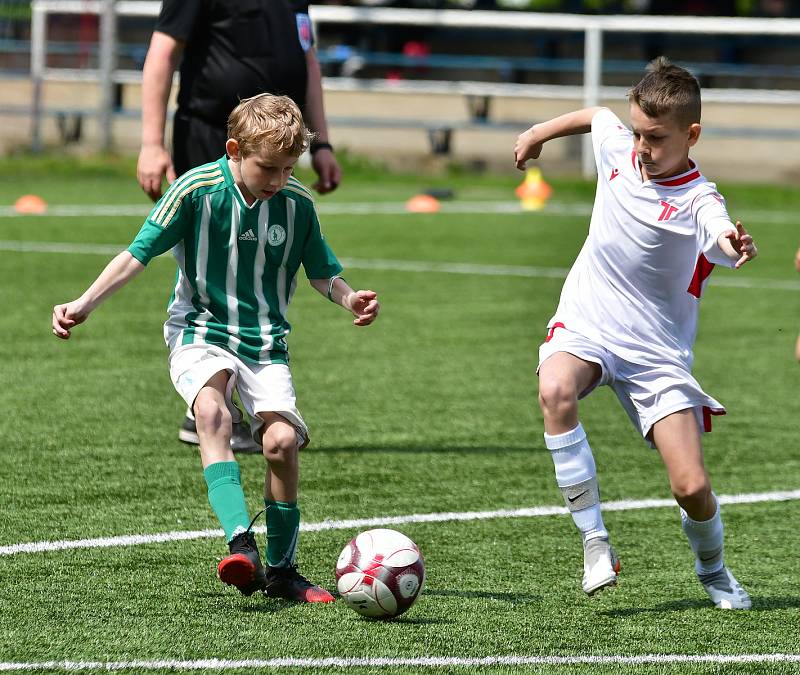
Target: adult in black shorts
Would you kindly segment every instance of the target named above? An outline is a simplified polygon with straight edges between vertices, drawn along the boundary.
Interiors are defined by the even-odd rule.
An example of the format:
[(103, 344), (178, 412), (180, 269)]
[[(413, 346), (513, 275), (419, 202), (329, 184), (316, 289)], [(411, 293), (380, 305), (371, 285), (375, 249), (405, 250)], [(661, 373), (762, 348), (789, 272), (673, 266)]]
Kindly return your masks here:
[[(137, 178), (143, 190), (155, 201), (161, 196), (164, 177), (170, 182), (193, 167), (216, 160), (225, 153), (227, 116), (240, 100), (264, 92), (290, 96), (302, 110), (307, 125), (316, 135), (311, 147), (312, 165), (319, 178), (314, 187), (321, 195), (334, 190), (340, 181), (341, 171), (330, 145), (323, 103), (320, 67), (315, 53), (307, 2), (292, 0), (164, 0), (151, 40), (143, 69), (142, 96), (142, 141), (137, 167)], [(172, 153), (167, 149), (165, 138), (167, 108), (174, 72), (180, 62), (180, 85), (173, 127)], [(231, 445), (236, 452), (261, 451), (250, 435), (247, 425), (243, 422), (234, 424)], [(191, 410), (179, 429), (179, 439), (190, 443), (199, 443)]]

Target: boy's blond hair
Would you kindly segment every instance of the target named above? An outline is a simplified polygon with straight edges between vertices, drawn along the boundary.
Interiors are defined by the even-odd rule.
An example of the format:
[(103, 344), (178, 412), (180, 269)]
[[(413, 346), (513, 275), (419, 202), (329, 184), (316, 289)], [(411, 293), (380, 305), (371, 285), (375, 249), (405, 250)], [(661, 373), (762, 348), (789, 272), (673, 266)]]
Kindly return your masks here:
[(238, 142), (241, 156), (247, 156), (267, 148), (270, 152), (284, 153), (298, 157), (308, 148), (312, 135), (304, 124), (301, 112), (295, 103), (288, 97), (268, 94), (261, 94), (241, 100), (228, 117), (227, 135)]
[(646, 76), (628, 92), (629, 102), (634, 103), (649, 117), (659, 117), (672, 114), (683, 127), (700, 122), (701, 112), (701, 101), (700, 88), (696, 79), (685, 69), (673, 64), (665, 56), (659, 56), (648, 64)]

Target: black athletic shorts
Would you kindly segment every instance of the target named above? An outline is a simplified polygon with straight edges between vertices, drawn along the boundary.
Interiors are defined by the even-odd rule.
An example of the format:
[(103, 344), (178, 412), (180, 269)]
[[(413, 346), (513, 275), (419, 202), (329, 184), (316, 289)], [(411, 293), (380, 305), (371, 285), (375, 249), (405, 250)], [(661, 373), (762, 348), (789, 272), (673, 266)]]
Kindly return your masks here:
[(215, 161), (226, 154), (225, 145), (227, 138), (227, 130), (225, 125), (213, 125), (199, 118), (177, 113), (174, 118), (173, 131), (173, 162), (176, 173), (179, 176), (196, 166)]

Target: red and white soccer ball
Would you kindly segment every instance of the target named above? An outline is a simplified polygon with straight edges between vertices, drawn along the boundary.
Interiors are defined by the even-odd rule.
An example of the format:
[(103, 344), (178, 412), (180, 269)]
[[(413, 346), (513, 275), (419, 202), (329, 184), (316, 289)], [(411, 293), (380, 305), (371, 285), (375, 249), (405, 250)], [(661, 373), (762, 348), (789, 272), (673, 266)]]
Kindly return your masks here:
[(424, 560), (417, 545), (402, 533), (389, 529), (373, 529), (359, 534), (344, 547), (337, 561), (335, 572), (338, 591), (349, 607), (361, 615), (373, 618), (385, 619), (400, 615), (413, 605), (422, 589), (425, 578)]

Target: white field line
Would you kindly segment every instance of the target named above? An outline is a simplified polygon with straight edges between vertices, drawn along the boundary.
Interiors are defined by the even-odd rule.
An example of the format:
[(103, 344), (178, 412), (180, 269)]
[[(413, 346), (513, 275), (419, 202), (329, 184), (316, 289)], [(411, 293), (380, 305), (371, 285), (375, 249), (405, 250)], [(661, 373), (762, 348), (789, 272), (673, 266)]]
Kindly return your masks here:
[(113, 662), (79, 661), (51, 661), (34, 663), (14, 662), (0, 662), (0, 671), (51, 670), (75, 671), (82, 670), (205, 670), (303, 668), (394, 668), (398, 667), (425, 668), (467, 668), (501, 666), (521, 666), (628, 665), (729, 664), (800, 663), (800, 654), (770, 653), (762, 654), (649, 654), (634, 656), (623, 655), (547, 656), (432, 657), (348, 657), (304, 658), (284, 657), (280, 658), (231, 660), (223, 659), (173, 660), (137, 660)]
[[(525, 266), (472, 264), (468, 263), (456, 263), (378, 259), (370, 260), (362, 259), (340, 258), (340, 262), (347, 268), (426, 273), (460, 274), (482, 276), (498, 276), (532, 278), (547, 278), (564, 279), (569, 271), (568, 268)], [(712, 275), (709, 285), (732, 288), (800, 291), (800, 281), (733, 277), (729, 274), (724, 276), (720, 274)]]
[(114, 256), (126, 249), (128, 245), (104, 244), (92, 244), (61, 242), (33, 241), (0, 240), (0, 251), (24, 253), (67, 254), (78, 254), (91, 255)]
[[(519, 201), (442, 201), (439, 213), (449, 214), (500, 215), (524, 215), (537, 217), (562, 216), (590, 216), (592, 209), (592, 203), (566, 203), (552, 202), (540, 211), (523, 211)], [(43, 214), (21, 214), (12, 206), (0, 206), (0, 218), (34, 217), (130, 217), (145, 218), (153, 207), (141, 204), (115, 205), (92, 204), (88, 205), (51, 205)], [(317, 206), (321, 215), (343, 215), (360, 216), (383, 215), (419, 215), (408, 211), (404, 202), (330, 202), (318, 201)], [(749, 228), (763, 224), (793, 224), (799, 222), (796, 212), (776, 210), (772, 211), (744, 211), (736, 213), (735, 217), (743, 221)]]
[[(367, 528), (418, 523), (468, 521), (504, 518), (539, 517), (569, 514), (567, 508), (562, 506), (542, 506), (527, 508), (469, 512), (446, 512), (341, 520), (327, 520), (315, 523), (301, 523), (300, 529), (304, 532), (313, 532), (337, 530), (359, 530)], [(75, 540), (43, 541), (0, 546), (0, 556), (5, 556), (26, 553), (50, 552), (63, 550), (120, 547), (220, 537), (224, 534), (221, 528), (189, 531), (176, 531), (142, 535), (126, 535), (111, 537)], [(723, 505), (731, 505), (800, 500), (800, 490), (730, 495), (719, 495), (718, 500)], [(603, 504), (603, 511), (625, 511), (658, 508), (677, 507), (673, 499), (614, 500)], [(253, 531), (266, 532), (265, 526), (255, 526)]]
[[(439, 262), (404, 260), (340, 258), (340, 262), (346, 267), (353, 269), (364, 269), (418, 273), (461, 274), (479, 276), (498, 276), (528, 278), (543, 278), (562, 279), (566, 277), (569, 269), (558, 267), (548, 267)], [(78, 254), (112, 256), (125, 249), (126, 245), (87, 244), (79, 243), (0, 240), (0, 251), (25, 253), (68, 254)], [(712, 275), (711, 285), (720, 287), (768, 290), (800, 291), (800, 281), (733, 277), (729, 273), (724, 276), (720, 274)]]

